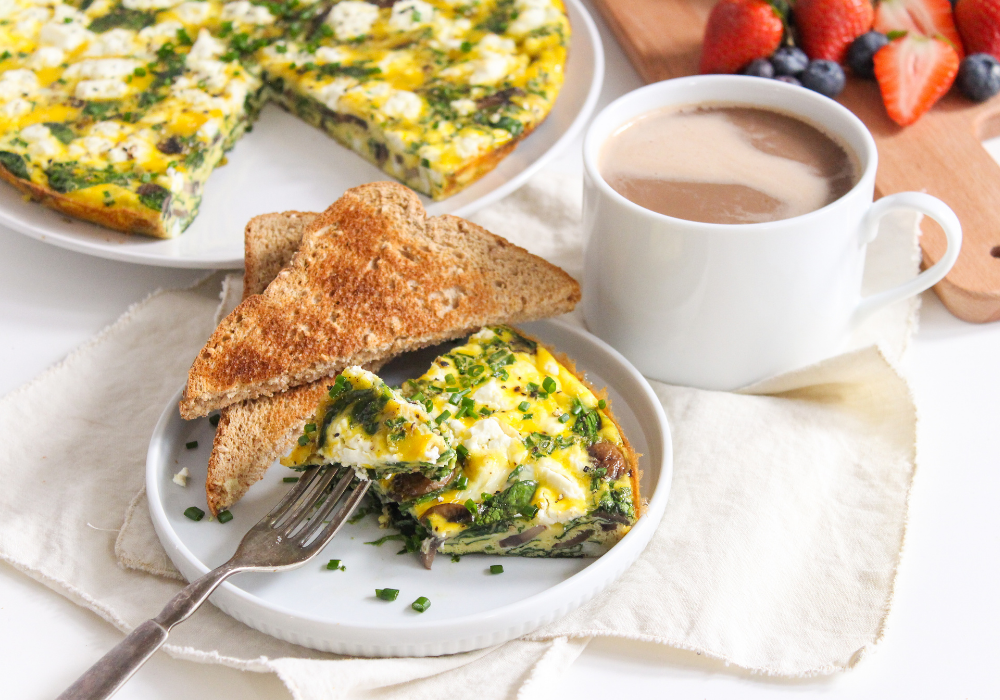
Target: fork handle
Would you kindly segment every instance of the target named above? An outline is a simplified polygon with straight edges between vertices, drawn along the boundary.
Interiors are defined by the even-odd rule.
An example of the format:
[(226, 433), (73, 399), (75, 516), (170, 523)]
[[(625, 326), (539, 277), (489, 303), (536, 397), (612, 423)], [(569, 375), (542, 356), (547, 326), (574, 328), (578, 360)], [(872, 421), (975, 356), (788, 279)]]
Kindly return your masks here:
[(139, 625), (123, 640), (105, 655), (59, 696), (56, 700), (100, 700), (111, 697), (165, 642), (172, 627), (190, 616), (227, 577), (240, 570), (227, 563), (197, 579), (182, 590), (170, 600), (158, 616)]

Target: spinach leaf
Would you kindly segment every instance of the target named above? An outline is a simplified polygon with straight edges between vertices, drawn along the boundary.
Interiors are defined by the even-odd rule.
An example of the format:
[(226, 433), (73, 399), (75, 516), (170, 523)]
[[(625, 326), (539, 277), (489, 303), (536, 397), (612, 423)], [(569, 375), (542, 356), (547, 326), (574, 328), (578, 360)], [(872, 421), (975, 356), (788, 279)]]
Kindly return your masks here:
[(82, 111), (82, 115), (91, 117), (96, 121), (101, 121), (113, 115), (117, 110), (119, 103), (115, 101), (107, 102), (87, 102)]
[(51, 134), (64, 144), (69, 144), (76, 136), (72, 129), (66, 123), (52, 122), (48, 122), (43, 125), (48, 127)]
[(597, 510), (605, 511), (611, 514), (620, 514), (632, 519), (634, 518), (634, 506), (632, 498), (632, 493), (630, 487), (624, 487), (620, 489), (609, 488), (609, 491), (602, 497), (597, 506)]
[(156, 22), (156, 13), (125, 8), (119, 4), (107, 14), (97, 18), (89, 25), (88, 29), (96, 33), (101, 33), (117, 27), (138, 31)]
[(522, 133), (524, 127), (521, 122), (508, 116), (503, 116), (496, 122), (495, 127), (506, 130), (511, 133), (511, 135), (515, 137)]
[(476, 525), (487, 525), (509, 520), (519, 517), (530, 519), (534, 517), (538, 509), (530, 503), (539, 484), (534, 480), (517, 481), (499, 494), (485, 497), (479, 513), (475, 518)]
[(0, 151), (0, 164), (12, 174), (21, 179), (30, 179), (26, 164), (24, 158), (18, 154), (6, 151)]
[(60, 193), (64, 193), (104, 184), (111, 184), (126, 186), (129, 181), (129, 176), (115, 171), (111, 165), (102, 170), (76, 169), (77, 161), (69, 161), (64, 163), (53, 163), (46, 171), (50, 187)]

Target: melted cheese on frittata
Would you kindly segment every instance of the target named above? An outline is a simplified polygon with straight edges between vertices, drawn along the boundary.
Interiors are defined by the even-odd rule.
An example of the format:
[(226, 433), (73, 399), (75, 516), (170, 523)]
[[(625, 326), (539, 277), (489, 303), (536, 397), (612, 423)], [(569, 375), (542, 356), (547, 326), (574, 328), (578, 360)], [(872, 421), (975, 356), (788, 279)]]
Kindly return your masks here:
[(561, 87), (570, 27), (560, 0), (485, 0), (478, 2), (402, 0), (387, 8), (358, 0), (292, 0), (269, 2), (202, 0), (77, 0), (73, 4), (46, 0), (0, 0), (0, 167), (21, 178), (95, 205), (149, 210), (163, 219), (168, 237), (178, 234), (195, 216), (205, 180), (270, 96), (412, 187), (438, 198), (452, 193), (496, 165), (481, 158), (511, 142), (545, 118)]

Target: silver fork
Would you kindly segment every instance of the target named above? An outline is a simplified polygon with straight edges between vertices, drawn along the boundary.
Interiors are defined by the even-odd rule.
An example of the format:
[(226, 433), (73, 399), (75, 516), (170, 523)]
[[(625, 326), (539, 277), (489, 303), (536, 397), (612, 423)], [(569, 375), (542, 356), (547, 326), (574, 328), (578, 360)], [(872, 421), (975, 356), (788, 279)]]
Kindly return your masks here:
[[(364, 497), (371, 482), (361, 480), (339, 510), (338, 505), (354, 478), (354, 470), (326, 465), (306, 472), (280, 502), (246, 534), (230, 560), (191, 583), (170, 600), (158, 616), (141, 624), (59, 696), (58, 700), (97, 700), (110, 697), (141, 667), (166, 640), (170, 629), (192, 615), (221, 583), (233, 574), (248, 571), (276, 572), (299, 567), (317, 555), (329, 542)], [(329, 488), (338, 476), (336, 484)]]

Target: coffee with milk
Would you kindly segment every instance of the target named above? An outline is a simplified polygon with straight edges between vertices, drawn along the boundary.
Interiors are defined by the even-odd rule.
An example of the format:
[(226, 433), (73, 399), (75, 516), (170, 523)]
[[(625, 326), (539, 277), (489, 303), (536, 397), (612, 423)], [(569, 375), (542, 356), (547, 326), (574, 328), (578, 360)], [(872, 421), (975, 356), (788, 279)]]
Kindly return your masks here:
[(704, 105), (653, 110), (634, 118), (615, 131), (600, 149), (599, 172), (614, 190), (640, 206), (662, 214), (692, 221), (721, 224), (747, 224), (789, 219), (821, 208), (848, 193), (858, 180), (860, 167), (851, 152), (818, 128), (798, 118), (766, 109), (738, 106)]

